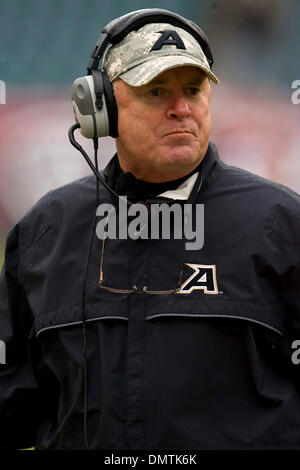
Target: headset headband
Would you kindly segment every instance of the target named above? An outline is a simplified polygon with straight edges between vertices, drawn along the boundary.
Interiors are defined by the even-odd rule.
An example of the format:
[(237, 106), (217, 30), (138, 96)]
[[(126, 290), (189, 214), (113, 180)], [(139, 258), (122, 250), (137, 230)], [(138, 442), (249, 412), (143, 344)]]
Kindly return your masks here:
[(168, 23), (186, 30), (188, 32), (198, 41), (209, 63), (210, 67), (213, 65), (213, 57), (208, 44), (208, 39), (200, 27), (192, 21), (186, 19), (179, 15), (163, 9), (143, 9), (132, 12), (113, 20), (105, 26), (95, 46), (91, 55), (91, 59), (88, 65), (87, 70), (88, 75), (92, 74), (92, 70), (97, 69), (102, 56), (109, 43), (114, 44), (119, 42), (132, 31), (138, 29), (146, 24), (153, 23)]

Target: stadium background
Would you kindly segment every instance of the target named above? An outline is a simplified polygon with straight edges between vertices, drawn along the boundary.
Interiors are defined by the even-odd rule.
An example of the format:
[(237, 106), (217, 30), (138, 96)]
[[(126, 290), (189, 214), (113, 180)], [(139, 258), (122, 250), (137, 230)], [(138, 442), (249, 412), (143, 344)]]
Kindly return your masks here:
[[(201, 25), (208, 36), (215, 58), (214, 70), (221, 81), (221, 87), (213, 87), (212, 102), (213, 127), (212, 140), (217, 144), (222, 159), (287, 185), (300, 193), (300, 141), (300, 105), (293, 105), (291, 99), (292, 92), (291, 85), (294, 80), (300, 80), (299, 54), (300, 12), (300, 0), (171, 0), (152, 1), (116, 0), (0, 0), (0, 79), (6, 85), (6, 96), (0, 95), (0, 269), (3, 261), (4, 240), (10, 227), (47, 191), (90, 172), (79, 154), (68, 142), (67, 131), (74, 121), (70, 101), (70, 87), (77, 76), (84, 75), (91, 51), (104, 25), (112, 19), (134, 9), (154, 7), (165, 8), (186, 16)], [(100, 165), (104, 166), (114, 151), (114, 140), (107, 138), (100, 141)], [(81, 142), (91, 151), (91, 144), (82, 137)]]
[[(213, 86), (212, 103), (213, 127), (212, 137), (225, 161), (242, 167), (287, 185), (300, 192), (300, 162), (299, 157), (300, 105), (291, 104), (292, 82), (300, 78), (299, 54), (300, 0), (218, 0), (165, 0), (157, 1), (113, 0), (109, 2), (98, 0), (0, 0), (0, 79), (6, 84), (6, 104), (0, 104), (0, 238), (3, 242), (9, 228), (47, 191), (89, 173), (89, 169), (80, 155), (68, 142), (67, 132), (73, 120), (70, 98), (71, 84), (77, 76), (84, 75), (91, 51), (104, 25), (112, 19), (134, 9), (154, 7), (166, 8), (188, 17), (201, 25), (207, 34), (215, 57), (214, 71), (221, 78), (221, 87)], [(106, 138), (100, 141), (100, 165), (103, 166), (114, 152), (114, 139)], [(90, 142), (81, 137), (81, 143), (92, 151)], [(3, 247), (0, 242), (0, 264), (2, 257)]]

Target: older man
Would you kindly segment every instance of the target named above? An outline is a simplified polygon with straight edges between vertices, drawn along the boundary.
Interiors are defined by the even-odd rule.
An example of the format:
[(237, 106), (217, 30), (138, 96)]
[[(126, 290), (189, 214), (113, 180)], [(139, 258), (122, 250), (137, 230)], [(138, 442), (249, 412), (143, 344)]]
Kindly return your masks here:
[[(204, 247), (187, 250), (185, 237), (108, 238), (101, 241), (95, 234), (95, 178), (90, 176), (51, 192), (39, 201), (12, 230), (7, 240), (6, 259), (0, 283), (0, 337), (6, 347), (6, 364), (0, 365), (0, 386), (1, 448), (33, 446), (40, 449), (300, 449), (300, 378), (297, 349), (300, 338), (299, 240), (300, 218), (299, 196), (288, 189), (222, 162), (209, 138), (211, 125), (210, 110), (211, 80), (216, 81), (201, 46), (186, 29), (166, 23), (150, 23), (133, 32), (108, 49), (103, 65), (113, 86), (118, 112), (117, 152), (103, 174), (110, 187), (133, 204), (140, 202), (150, 210), (154, 205), (178, 203), (181, 208), (189, 204), (196, 215), (198, 206), (204, 204)], [(102, 185), (98, 189), (98, 203), (116, 206), (118, 201)], [(145, 51), (134, 63), (132, 53), (136, 49)], [(176, 227), (172, 221), (171, 236)]]

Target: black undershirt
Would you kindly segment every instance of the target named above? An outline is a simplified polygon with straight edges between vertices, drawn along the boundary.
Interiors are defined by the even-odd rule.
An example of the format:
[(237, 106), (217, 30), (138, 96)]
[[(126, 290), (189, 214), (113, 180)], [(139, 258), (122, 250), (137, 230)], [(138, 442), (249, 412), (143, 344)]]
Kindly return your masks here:
[(201, 163), (191, 172), (187, 175), (178, 179), (162, 183), (157, 183), (147, 182), (135, 178), (133, 174), (129, 172), (124, 172), (121, 168), (117, 156), (114, 160), (111, 170), (113, 177), (112, 185), (114, 190), (120, 195), (127, 196), (128, 200), (134, 203), (140, 201), (144, 201), (153, 198), (162, 193), (169, 190), (174, 190), (193, 174), (199, 172), (201, 168)]

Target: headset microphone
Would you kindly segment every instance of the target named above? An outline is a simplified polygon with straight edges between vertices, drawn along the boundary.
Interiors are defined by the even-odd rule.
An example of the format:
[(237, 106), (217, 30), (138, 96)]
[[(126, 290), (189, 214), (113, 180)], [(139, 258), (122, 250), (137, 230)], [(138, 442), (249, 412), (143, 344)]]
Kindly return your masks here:
[[(75, 140), (74, 133), (76, 129), (80, 129), (80, 123), (75, 123), (77, 124), (72, 125), (68, 133), (69, 138), (70, 142), (77, 150), (81, 152), (86, 161), (98, 180), (109, 192), (129, 206), (133, 205), (131, 202), (116, 193), (106, 182), (101, 176), (99, 172), (97, 167), (93, 164), (91, 160), (85, 151), (79, 143)], [(94, 137), (95, 163), (98, 167), (97, 162), (98, 139)]]

